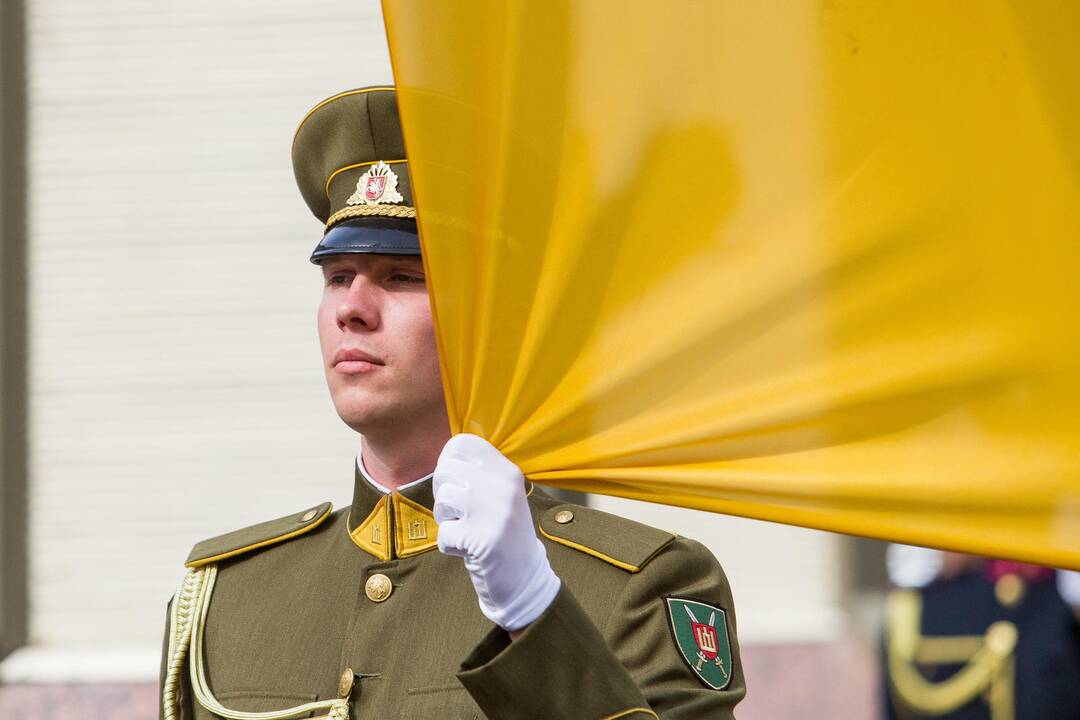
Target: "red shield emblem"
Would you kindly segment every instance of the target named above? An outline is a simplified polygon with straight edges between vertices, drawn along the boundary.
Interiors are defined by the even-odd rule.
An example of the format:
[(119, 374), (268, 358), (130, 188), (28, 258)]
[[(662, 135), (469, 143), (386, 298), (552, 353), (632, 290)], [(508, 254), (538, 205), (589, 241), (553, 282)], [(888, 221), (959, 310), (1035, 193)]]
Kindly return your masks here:
[(698, 623), (692, 623), (693, 637), (700, 651), (710, 660), (716, 658), (718, 654), (719, 644), (717, 632), (715, 628), (711, 626)]
[(386, 176), (382, 175), (374, 175), (367, 178), (365, 189), (365, 196), (368, 201), (377, 201), (384, 193), (386, 186)]

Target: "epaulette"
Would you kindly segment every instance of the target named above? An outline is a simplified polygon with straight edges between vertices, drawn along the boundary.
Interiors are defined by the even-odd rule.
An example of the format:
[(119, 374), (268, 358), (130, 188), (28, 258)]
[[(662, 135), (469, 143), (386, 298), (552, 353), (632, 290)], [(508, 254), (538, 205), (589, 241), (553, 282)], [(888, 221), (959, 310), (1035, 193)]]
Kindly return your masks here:
[(540, 518), (539, 527), (542, 535), (553, 542), (569, 547), (604, 561), (631, 573), (637, 573), (665, 547), (676, 539), (675, 534), (598, 510), (576, 505), (564, 504), (549, 508)]
[(322, 523), (331, 513), (332, 505), (329, 501), (304, 511), (254, 525), (199, 542), (194, 547), (188, 557), (185, 566), (189, 568), (196, 568), (294, 538), (310, 531)]

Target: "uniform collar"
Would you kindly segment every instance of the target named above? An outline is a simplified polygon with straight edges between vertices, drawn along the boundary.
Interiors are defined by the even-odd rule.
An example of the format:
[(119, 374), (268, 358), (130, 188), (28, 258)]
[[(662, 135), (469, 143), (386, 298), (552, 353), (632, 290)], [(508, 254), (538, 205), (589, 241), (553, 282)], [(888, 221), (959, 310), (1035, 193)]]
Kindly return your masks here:
[[(372, 486), (384, 494), (389, 495), (392, 491), (373, 478), (369, 472), (365, 468), (362, 456), (362, 451), (358, 451), (356, 458), (356, 469), (360, 476), (368, 482)], [(419, 485), (434, 478), (432, 472), (420, 478), (412, 481), (401, 486), (396, 489), (400, 492), (417, 485)]]
[(382, 560), (410, 557), (437, 548), (437, 525), (432, 514), (433, 498), (431, 474), (402, 486), (396, 491), (391, 492), (379, 484), (364, 471), (361, 458), (359, 454), (354, 469), (354, 493), (347, 525), (347, 529), (353, 542), (361, 549)]

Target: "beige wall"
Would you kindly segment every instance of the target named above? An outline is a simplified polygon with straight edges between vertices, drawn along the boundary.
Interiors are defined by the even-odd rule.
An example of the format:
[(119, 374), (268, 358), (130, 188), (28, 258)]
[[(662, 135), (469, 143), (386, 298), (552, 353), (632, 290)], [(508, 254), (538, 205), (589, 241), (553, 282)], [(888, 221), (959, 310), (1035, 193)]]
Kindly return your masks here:
[(340, 89), (389, 80), (390, 73), (379, 9), (375, 2), (263, 0), (169, 3), (38, 1), (29, 6), (30, 141), (31, 471), (31, 642), (54, 647), (157, 644), (166, 606), (193, 541), (321, 501), (348, 498), (354, 437), (335, 419), (320, 374), (313, 318), (321, 280), (306, 259), (321, 230), (294, 190), (289, 154), (292, 131), (307, 108)]
[[(136, 653), (133, 674), (153, 678), (165, 604), (193, 541), (331, 499), (337, 504), (348, 500), (355, 438), (333, 415), (319, 371), (313, 317), (319, 282), (306, 258), (320, 230), (294, 189), (289, 160), (290, 133), (312, 103), (343, 88), (388, 81), (390, 72), (378, 6), (373, 0), (295, 2), (284, 0), (164, 3), (39, 1), (29, 7), (30, 151), (31, 641), (40, 648), (66, 654), (74, 680), (95, 664), (73, 651)], [(837, 539), (823, 534), (600, 498), (596, 504), (703, 540), (715, 550), (733, 579), (744, 641), (770, 642), (830, 638), (841, 625)]]

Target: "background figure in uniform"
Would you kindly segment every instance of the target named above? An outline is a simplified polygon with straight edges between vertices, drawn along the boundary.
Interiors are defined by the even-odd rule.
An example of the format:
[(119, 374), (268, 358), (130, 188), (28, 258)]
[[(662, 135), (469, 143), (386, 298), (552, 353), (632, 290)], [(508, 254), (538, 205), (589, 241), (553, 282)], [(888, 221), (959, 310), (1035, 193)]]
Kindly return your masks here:
[(325, 231), (310, 260), (321, 268), (324, 288), (317, 322), (327, 382), (337, 414), (362, 437), (360, 454), (348, 464), (354, 491), (351, 507), (334, 512), (328, 502), (196, 544), (189, 557), (183, 583), (170, 605), (162, 672), (162, 718), (254, 720), (318, 717), (561, 720), (729, 719), (745, 692), (730, 589), (716, 558), (697, 542), (589, 508), (559, 502), (527, 482), (515, 465), (480, 436), (450, 434), (405, 151), (393, 88), (366, 88), (342, 93), (320, 103), (303, 119), (293, 141), (293, 160), (298, 186)]
[(890, 545), (886, 554), (889, 578), (896, 587), (887, 603), (884, 649), (882, 696), (883, 715), (890, 720), (921, 720), (928, 717), (961, 720), (1080, 720), (1080, 574), (1013, 562), (902, 545)]

